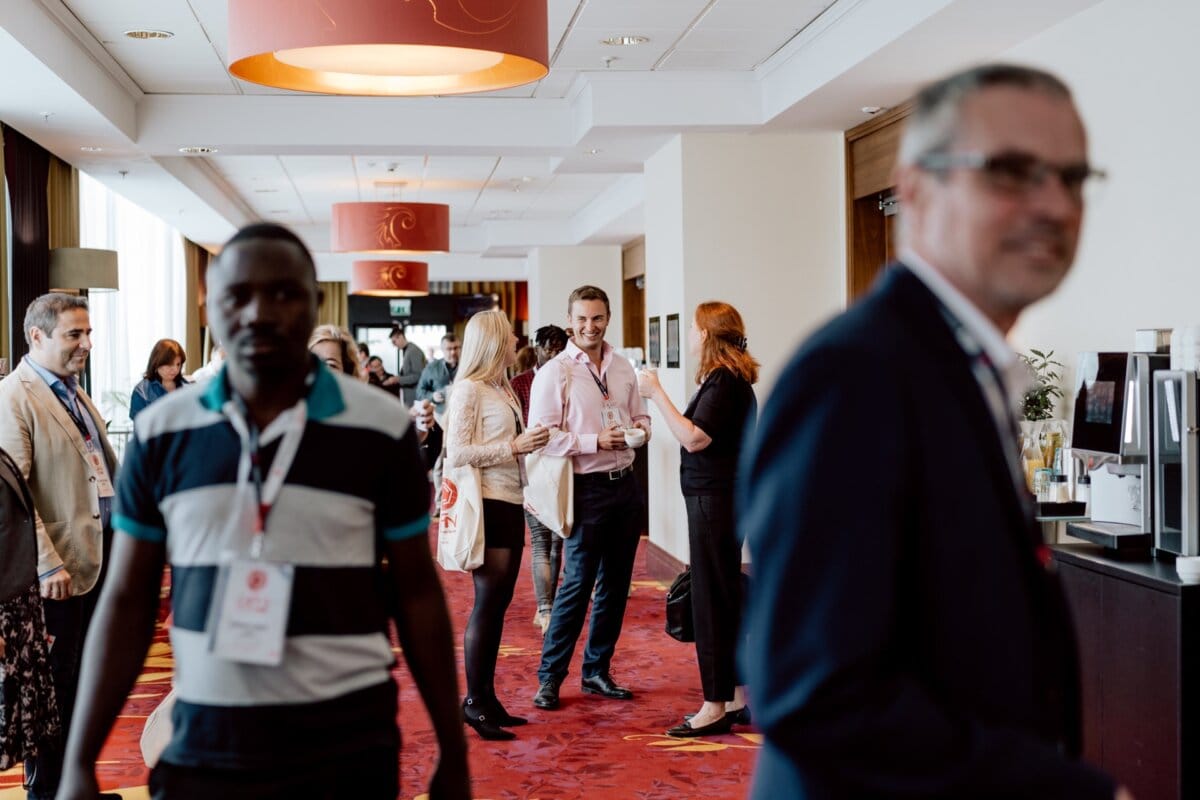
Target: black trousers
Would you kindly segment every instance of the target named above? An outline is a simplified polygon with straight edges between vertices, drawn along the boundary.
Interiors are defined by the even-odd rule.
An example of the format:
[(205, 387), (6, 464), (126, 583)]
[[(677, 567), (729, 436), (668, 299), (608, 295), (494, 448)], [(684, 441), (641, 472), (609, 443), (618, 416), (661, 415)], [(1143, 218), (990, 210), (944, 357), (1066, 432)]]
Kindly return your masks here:
[(103, 534), (102, 566), (95, 586), (86, 594), (72, 597), (62, 601), (44, 600), (43, 604), (47, 633), (53, 640), (50, 650), (49, 659), (62, 725), (63, 736), (59, 747), (52, 751), (48, 750), (25, 762), (25, 783), (30, 800), (50, 799), (55, 796), (61, 777), (65, 744), (70, 728), (80, 674), (84, 644), (106, 575), (112, 536), (112, 530), (105, 530)]
[(316, 762), (307, 768), (290, 765), (285, 768), (225, 769), (179, 766), (160, 761), (151, 772), (149, 786), (151, 797), (157, 800), (337, 800), (351, 797), (366, 800), (395, 800), (399, 792), (399, 753), (396, 747), (384, 747)]
[(589, 677), (608, 672), (622, 626), (640, 533), (641, 500), (636, 480), (631, 473), (615, 481), (609, 481), (606, 474), (576, 475), (574, 490), (574, 523), (571, 536), (563, 543), (564, 572), (562, 582), (555, 596), (550, 624), (543, 641), (542, 657), (538, 673), (540, 682), (551, 680), (559, 682), (566, 676), (578, 636), (582, 631), (593, 586), (596, 587), (589, 632), (582, 665), (583, 677)]
[(692, 581), (691, 594), (697, 656), (704, 698), (713, 702), (732, 701), (737, 680), (735, 659), (742, 604), (741, 549), (736, 536), (733, 496), (723, 495), (685, 496), (688, 524)]

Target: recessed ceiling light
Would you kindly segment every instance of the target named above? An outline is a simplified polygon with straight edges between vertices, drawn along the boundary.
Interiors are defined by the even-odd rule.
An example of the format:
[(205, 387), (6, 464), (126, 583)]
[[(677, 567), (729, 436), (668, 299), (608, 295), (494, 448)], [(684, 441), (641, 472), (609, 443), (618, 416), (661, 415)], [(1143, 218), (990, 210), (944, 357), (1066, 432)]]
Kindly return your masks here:
[(218, 148), (211, 146), (185, 146), (179, 148), (179, 153), (198, 155), (218, 153)]
[(649, 41), (648, 37), (640, 35), (618, 35), (610, 37), (601, 40), (601, 43), (610, 46), (634, 46), (643, 44)]
[(81, 146), (80, 149), (81, 151), (91, 153), (95, 153), (102, 152), (103, 148), (99, 146)]
[(139, 40), (159, 40), (174, 38), (174, 33), (166, 30), (150, 29), (133, 29), (123, 32), (126, 37)]
[(592, 148), (585, 151), (585, 155), (593, 156), (597, 155), (603, 152), (603, 150), (599, 148)]
[(874, 115), (879, 113), (884, 110), (884, 107), (876, 106), (865, 106), (861, 108), (862, 112), (869, 115)]

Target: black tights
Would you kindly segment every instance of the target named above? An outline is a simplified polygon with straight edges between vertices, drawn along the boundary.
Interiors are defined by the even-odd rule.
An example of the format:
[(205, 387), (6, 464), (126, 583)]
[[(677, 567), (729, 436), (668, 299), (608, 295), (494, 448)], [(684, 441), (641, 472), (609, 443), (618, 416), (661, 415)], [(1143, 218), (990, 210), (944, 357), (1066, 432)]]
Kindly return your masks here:
[(465, 666), (468, 697), (484, 701), (494, 698), (494, 679), (505, 614), (512, 599), (520, 569), (522, 552), (519, 548), (486, 548), (484, 564), (473, 572), (475, 602), (464, 635)]

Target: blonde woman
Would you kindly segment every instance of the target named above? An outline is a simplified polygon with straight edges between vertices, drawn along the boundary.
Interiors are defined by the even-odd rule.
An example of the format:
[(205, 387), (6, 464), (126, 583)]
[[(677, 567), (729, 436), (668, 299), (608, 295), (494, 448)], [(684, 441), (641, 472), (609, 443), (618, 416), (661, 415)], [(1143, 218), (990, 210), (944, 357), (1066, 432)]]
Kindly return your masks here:
[(485, 562), (472, 573), (476, 599), (464, 635), (467, 694), (463, 704), (464, 720), (486, 740), (508, 740), (516, 737), (504, 728), (524, 724), (527, 720), (509, 715), (495, 695), (494, 678), (505, 613), (510, 604), (520, 568), (525, 529), (523, 507), (523, 456), (546, 445), (550, 430), (540, 426), (526, 432), (519, 403), (506, 376), (506, 370), (515, 364), (517, 339), (504, 312), (494, 310), (476, 313), (466, 325), (461, 357), (447, 413), (446, 434), (446, 466), (474, 466), (480, 470), (485, 538)]
[(365, 374), (360, 366), (357, 351), (357, 344), (346, 329), (330, 324), (316, 326), (311, 335), (308, 344), (309, 351), (313, 353), (335, 372), (340, 372), (360, 380), (366, 380)]

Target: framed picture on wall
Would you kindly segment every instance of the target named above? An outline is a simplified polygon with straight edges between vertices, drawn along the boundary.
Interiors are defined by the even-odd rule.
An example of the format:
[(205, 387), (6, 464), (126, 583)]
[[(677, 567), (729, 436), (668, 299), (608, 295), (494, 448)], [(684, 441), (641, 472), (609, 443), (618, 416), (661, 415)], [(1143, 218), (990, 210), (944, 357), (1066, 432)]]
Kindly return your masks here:
[(647, 363), (656, 367), (660, 366), (661, 362), (661, 316), (649, 317), (648, 324), (648, 356)]
[(680, 345), (679, 314), (671, 314), (666, 317), (666, 366), (669, 368), (680, 368)]

